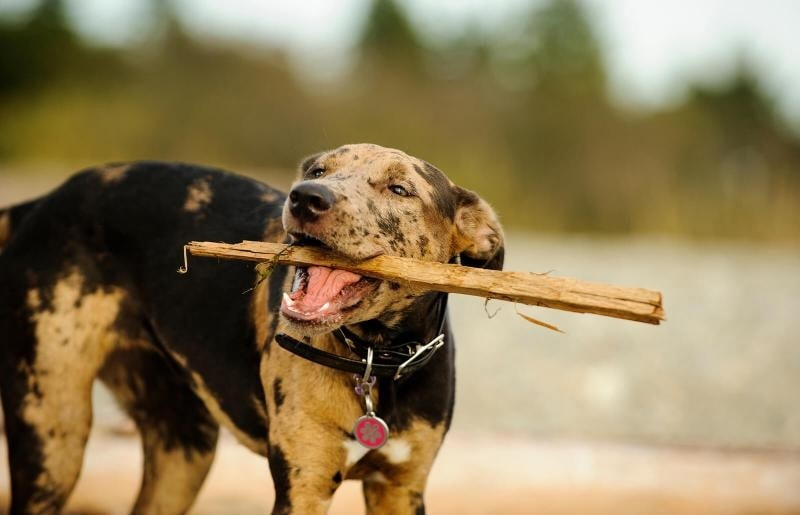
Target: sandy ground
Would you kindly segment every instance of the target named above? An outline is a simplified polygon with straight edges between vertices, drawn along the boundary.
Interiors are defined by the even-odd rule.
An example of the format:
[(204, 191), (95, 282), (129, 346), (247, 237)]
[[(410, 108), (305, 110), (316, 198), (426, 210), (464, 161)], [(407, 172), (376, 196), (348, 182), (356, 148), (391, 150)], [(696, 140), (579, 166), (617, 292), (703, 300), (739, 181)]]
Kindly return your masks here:
[[(430, 513), (463, 515), (496, 513), (513, 514), (714, 514), (781, 514), (800, 513), (800, 453), (778, 452), (732, 451), (590, 442), (533, 440), (504, 436), (457, 434), (449, 436), (432, 473), (426, 498)], [(92, 435), (82, 475), (67, 511), (75, 513), (127, 514), (138, 486), (141, 456), (137, 438), (111, 435), (101, 428)], [(192, 512), (197, 515), (266, 513), (274, 496), (266, 461), (241, 446), (229, 435), (224, 433), (212, 471)], [(337, 493), (330, 512), (334, 514), (363, 514), (360, 486), (349, 480)], [(5, 467), (0, 467), (0, 508), (8, 500), (8, 473)], [(0, 459), (5, 462), (5, 445), (1, 446)]]

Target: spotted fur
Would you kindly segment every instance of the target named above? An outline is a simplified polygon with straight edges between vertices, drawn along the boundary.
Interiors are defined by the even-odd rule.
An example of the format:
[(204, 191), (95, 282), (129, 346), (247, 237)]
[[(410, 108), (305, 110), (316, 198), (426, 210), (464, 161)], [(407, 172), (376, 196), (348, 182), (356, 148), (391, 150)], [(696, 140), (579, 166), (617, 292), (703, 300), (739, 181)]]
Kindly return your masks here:
[[(502, 265), (503, 235), (493, 211), (476, 195), (453, 184), (439, 169), (398, 150), (359, 143), (304, 159), (294, 191), (312, 184), (332, 201), (323, 215), (301, 221), (286, 206), (284, 194), (255, 181), (218, 170), (191, 165), (141, 162), (81, 171), (47, 196), (0, 212), (0, 372), (0, 385), (9, 449), (13, 513), (60, 513), (78, 477), (91, 424), (91, 386), (96, 377), (105, 383), (138, 426), (145, 453), (144, 477), (133, 509), (135, 513), (183, 513), (190, 508), (212, 462), (220, 425), (230, 430), (243, 445), (268, 458), (276, 493), (274, 513), (324, 513), (343, 479), (362, 479), (369, 513), (423, 513), (426, 477), (451, 421), (454, 391), (454, 342), (446, 325), (448, 343), (425, 367), (400, 384), (384, 380), (372, 391), (378, 414), (388, 422), (392, 438), (384, 448), (366, 452), (351, 435), (354, 421), (364, 413), (349, 375), (305, 361), (277, 346), (272, 337), (281, 330), (324, 350), (349, 355), (327, 327), (306, 326), (280, 315), (281, 297), (291, 284), (294, 270), (279, 266), (263, 281), (247, 263), (192, 259), (188, 276), (175, 274), (184, 243), (191, 240), (230, 241), (251, 240), (288, 241), (303, 234), (348, 257), (362, 258), (383, 253), (442, 262), (460, 257), (463, 262), (498, 268)], [(403, 338), (431, 339), (437, 330), (435, 295), (392, 283), (379, 283), (343, 321), (350, 330), (377, 345)]]

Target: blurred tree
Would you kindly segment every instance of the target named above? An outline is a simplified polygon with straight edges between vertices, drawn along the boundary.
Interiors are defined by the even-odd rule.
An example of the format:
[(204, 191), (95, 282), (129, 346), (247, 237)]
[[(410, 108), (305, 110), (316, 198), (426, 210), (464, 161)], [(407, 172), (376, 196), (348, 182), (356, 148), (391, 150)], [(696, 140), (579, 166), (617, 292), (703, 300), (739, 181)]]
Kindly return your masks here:
[(500, 84), (515, 90), (527, 89), (537, 95), (576, 98), (589, 96), (593, 100), (604, 97), (606, 77), (597, 38), (582, 5), (575, 0), (551, 0), (543, 5), (531, 8), (527, 16), (520, 19), (503, 33), (498, 34), (493, 46), (493, 62)]
[(741, 224), (748, 224), (751, 217), (760, 217), (761, 206), (785, 194), (779, 190), (797, 191), (800, 184), (800, 137), (792, 133), (781, 120), (772, 100), (764, 90), (757, 74), (744, 58), (740, 58), (734, 71), (726, 82), (717, 86), (694, 85), (690, 90), (687, 101), (679, 111), (693, 120), (698, 120), (693, 139), (686, 144), (685, 156), (678, 169), (682, 184), (714, 192), (706, 196), (717, 196), (721, 204), (727, 203), (727, 217)]
[(192, 55), (200, 53), (198, 48), (200, 41), (194, 40), (189, 36), (182, 23), (172, 0), (146, 0), (148, 4), (149, 16), (149, 36), (144, 43), (144, 47), (154, 53), (160, 60), (169, 60), (170, 56), (175, 57), (184, 54), (186, 58), (191, 58)]
[(773, 102), (765, 92), (757, 76), (745, 59), (741, 58), (732, 76), (720, 86), (714, 87), (695, 85), (690, 88), (686, 107), (700, 112), (715, 125), (715, 129), (719, 134), (721, 144), (728, 148), (735, 148), (762, 142), (766, 139), (792, 140), (798, 145), (797, 135), (791, 135), (778, 116)]
[(21, 23), (0, 23), (0, 95), (4, 95), (32, 87), (38, 87), (46, 84), (65, 71), (81, 50), (79, 40), (72, 31), (67, 20), (62, 0), (42, 0), (29, 18)]
[(361, 54), (362, 59), (372, 63), (379, 62), (385, 65), (395, 65), (399, 67), (419, 68), (423, 49), (418, 37), (407, 16), (397, 4), (395, 0), (373, 0), (365, 20), (358, 46)]
[[(553, 0), (546, 4), (531, 10), (518, 35), (517, 49), (508, 40), (499, 48), (514, 58), (496, 56), (505, 68), (501, 73), (516, 74), (516, 84), (523, 85), (517, 105), (507, 113), (504, 128), (519, 171), (519, 179), (527, 185), (529, 191), (546, 191), (542, 201), (556, 206), (564, 220), (568, 227), (577, 230), (597, 230), (613, 224), (600, 210), (598, 203), (603, 201), (603, 194), (616, 194), (594, 180), (596, 173), (594, 162), (597, 158), (596, 141), (609, 141), (614, 137), (612, 129), (620, 118), (609, 106), (605, 93), (605, 73), (598, 42), (582, 6), (575, 0)], [(520, 189), (520, 197), (530, 194)]]
[(532, 37), (533, 45), (531, 51), (530, 60), (534, 70), (537, 89), (543, 90), (548, 94), (571, 94), (603, 96), (605, 86), (605, 73), (596, 36), (581, 5), (575, 0), (553, 0), (542, 8), (534, 11), (530, 19), (528, 29)]

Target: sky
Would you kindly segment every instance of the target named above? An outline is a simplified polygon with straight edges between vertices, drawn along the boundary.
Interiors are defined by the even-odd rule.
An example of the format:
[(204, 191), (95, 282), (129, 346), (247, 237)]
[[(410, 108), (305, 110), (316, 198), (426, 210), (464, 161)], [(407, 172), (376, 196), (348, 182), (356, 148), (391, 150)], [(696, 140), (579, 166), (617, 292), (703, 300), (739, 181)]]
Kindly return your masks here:
[[(658, 108), (680, 101), (688, 82), (699, 82), (711, 85), (725, 81), (740, 59), (746, 59), (757, 71), (765, 87), (795, 126), (800, 128), (800, 0), (580, 0), (587, 8), (600, 40), (610, 77), (612, 97), (620, 104), (640, 108)], [(295, 58), (301, 71), (315, 70), (322, 75), (333, 74), (347, 66), (349, 51), (353, 46), (370, 0), (305, 0), (293, 2), (281, 0), (173, 0), (182, 19), (193, 32), (222, 39), (282, 47)], [(432, 45), (457, 35), (466, 28), (487, 32), (499, 29), (531, 7), (541, 4), (542, 0), (398, 0)], [(98, 42), (116, 44), (134, 40), (143, 33), (148, 21), (147, 3), (140, 0), (67, 0), (71, 16), (84, 34)], [(23, 12), (36, 0), (0, 0), (0, 12)]]

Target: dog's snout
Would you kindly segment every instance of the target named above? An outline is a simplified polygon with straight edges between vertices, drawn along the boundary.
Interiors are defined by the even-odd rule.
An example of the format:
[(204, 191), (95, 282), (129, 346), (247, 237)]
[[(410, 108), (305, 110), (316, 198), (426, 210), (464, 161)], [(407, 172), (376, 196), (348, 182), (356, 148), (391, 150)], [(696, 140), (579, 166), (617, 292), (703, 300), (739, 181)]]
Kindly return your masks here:
[(292, 189), (289, 195), (289, 207), (292, 215), (301, 221), (313, 221), (326, 212), (332, 207), (335, 201), (335, 197), (332, 191), (323, 185), (307, 181), (298, 184)]

